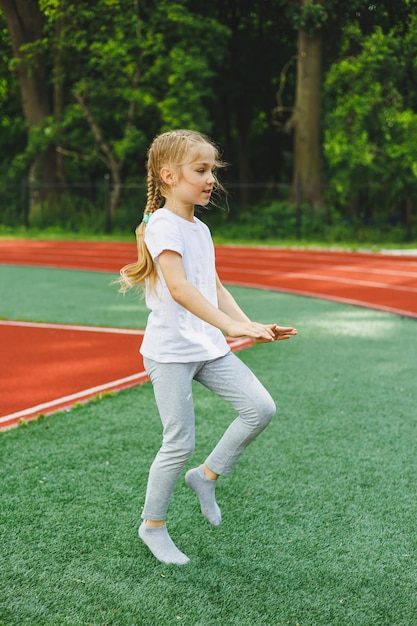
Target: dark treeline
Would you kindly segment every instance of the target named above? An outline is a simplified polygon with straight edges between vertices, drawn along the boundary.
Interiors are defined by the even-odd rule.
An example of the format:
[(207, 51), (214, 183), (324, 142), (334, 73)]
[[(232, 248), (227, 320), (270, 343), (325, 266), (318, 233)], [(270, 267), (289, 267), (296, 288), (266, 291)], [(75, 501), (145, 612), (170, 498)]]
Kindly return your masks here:
[[(168, 128), (189, 127), (209, 134), (222, 148), (224, 160), (231, 164), (222, 175), (229, 194), (228, 233), (246, 233), (256, 238), (324, 235), (327, 228), (334, 239), (376, 229), (400, 241), (414, 238), (417, 195), (417, 4), (415, 0), (367, 2), (356, 0), (259, 0), (204, 0), (0, 0), (0, 105), (1, 109), (0, 164), (1, 178), (0, 223), (7, 226), (59, 226), (75, 229), (131, 229), (139, 218), (144, 202), (144, 167), (147, 147), (155, 134)], [(224, 212), (213, 212), (212, 219), (225, 224)]]

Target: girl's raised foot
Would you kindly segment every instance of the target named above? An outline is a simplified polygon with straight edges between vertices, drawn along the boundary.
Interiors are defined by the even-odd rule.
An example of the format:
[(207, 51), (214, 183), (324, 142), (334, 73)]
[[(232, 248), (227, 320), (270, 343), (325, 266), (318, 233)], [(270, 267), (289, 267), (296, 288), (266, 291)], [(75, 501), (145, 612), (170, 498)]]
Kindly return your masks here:
[(206, 478), (203, 467), (201, 466), (190, 470), (185, 474), (185, 483), (195, 492), (199, 499), (202, 515), (214, 526), (218, 526), (221, 522), (221, 512), (215, 498), (215, 492), (216, 480), (211, 480)]

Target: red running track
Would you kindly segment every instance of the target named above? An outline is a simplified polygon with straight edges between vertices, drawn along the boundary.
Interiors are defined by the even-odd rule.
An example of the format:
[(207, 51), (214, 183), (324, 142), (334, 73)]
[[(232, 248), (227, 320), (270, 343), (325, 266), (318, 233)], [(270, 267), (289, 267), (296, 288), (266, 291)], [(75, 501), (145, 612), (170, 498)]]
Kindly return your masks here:
[[(81, 402), (101, 392), (132, 386), (146, 379), (137, 351), (141, 341), (142, 332), (138, 330), (118, 329), (98, 329), (89, 327), (16, 323), (8, 321), (0, 323), (0, 337), (2, 348), (2, 359), (0, 366), (2, 385), (0, 400), (0, 428), (13, 426), (21, 419), (27, 419)], [(377, 309), (396, 314), (417, 318), (417, 257), (410, 255), (396, 255), (296, 250), (262, 247), (216, 246), (218, 272), (224, 283), (254, 287), (261, 287), (294, 294), (322, 298)], [(94, 242), (18, 241), (0, 241), (0, 264), (38, 266), (117, 273), (121, 266), (134, 260), (136, 253), (135, 244)], [(239, 349), (251, 342), (233, 342), (233, 349)]]
[[(304, 250), (296, 250), (262, 247), (216, 246), (218, 272), (225, 283), (255, 287), (262, 287), (301, 295), (317, 297), (378, 309), (405, 316), (417, 317), (417, 256)], [(120, 267), (135, 258), (136, 251), (134, 243), (27, 241), (8, 241), (0, 241), (0, 263), (112, 272), (117, 273)]]

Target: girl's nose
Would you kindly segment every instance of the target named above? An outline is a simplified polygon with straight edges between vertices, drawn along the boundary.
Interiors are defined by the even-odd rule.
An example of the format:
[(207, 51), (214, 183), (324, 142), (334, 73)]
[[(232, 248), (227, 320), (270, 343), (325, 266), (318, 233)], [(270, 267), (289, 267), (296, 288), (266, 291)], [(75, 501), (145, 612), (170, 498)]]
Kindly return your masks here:
[(214, 177), (213, 172), (210, 171), (208, 176), (207, 181), (208, 183), (213, 184), (215, 182), (215, 178)]

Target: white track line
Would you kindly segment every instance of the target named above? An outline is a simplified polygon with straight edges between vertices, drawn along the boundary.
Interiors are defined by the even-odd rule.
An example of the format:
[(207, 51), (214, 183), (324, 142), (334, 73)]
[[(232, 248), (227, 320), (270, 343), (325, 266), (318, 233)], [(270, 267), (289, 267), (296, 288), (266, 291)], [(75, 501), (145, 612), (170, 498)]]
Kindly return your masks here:
[(13, 420), (17, 421), (19, 419), (29, 415), (39, 414), (45, 411), (60, 407), (64, 404), (75, 402), (78, 400), (87, 399), (97, 394), (126, 385), (130, 386), (136, 383), (143, 382), (147, 377), (146, 372), (139, 372), (139, 373), (120, 379), (115, 380), (105, 384), (96, 386), (82, 391), (59, 398), (55, 400), (34, 406), (24, 410), (0, 417), (0, 424)]

